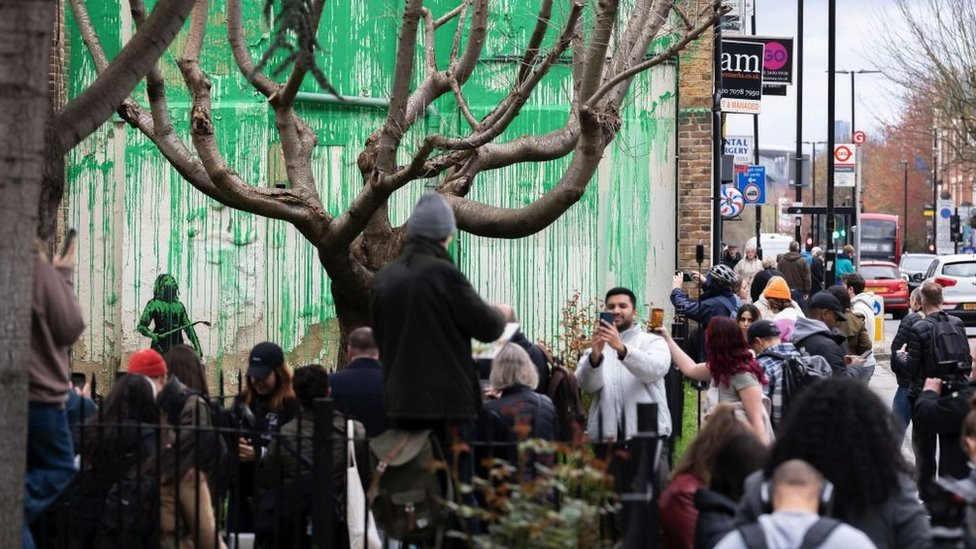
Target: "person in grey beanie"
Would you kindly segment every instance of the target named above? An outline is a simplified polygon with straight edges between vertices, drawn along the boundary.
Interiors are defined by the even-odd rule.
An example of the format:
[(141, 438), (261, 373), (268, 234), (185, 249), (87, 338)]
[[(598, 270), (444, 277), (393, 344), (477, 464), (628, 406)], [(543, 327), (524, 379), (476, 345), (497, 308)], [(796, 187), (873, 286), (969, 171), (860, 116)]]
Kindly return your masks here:
[(446, 249), (456, 229), (454, 213), (447, 201), (436, 192), (421, 196), (407, 224), (407, 241), (399, 258), (377, 273), (373, 283), (370, 306), (373, 331), (383, 362), (383, 393), (388, 427), (410, 430), (433, 429), (444, 445), (448, 442), (448, 432), (453, 426), (463, 436), (471, 433), (482, 402), (481, 390), (472, 356), (471, 339), (489, 343), (500, 337), (512, 308), (503, 305), (493, 306), (485, 302), (456, 267)]

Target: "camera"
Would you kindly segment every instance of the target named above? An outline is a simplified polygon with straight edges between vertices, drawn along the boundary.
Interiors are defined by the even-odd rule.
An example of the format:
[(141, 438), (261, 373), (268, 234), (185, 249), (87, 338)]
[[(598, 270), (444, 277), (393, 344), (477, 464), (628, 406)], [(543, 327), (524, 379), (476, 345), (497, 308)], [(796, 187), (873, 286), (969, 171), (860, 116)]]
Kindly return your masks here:
[(958, 392), (974, 385), (970, 378), (971, 370), (971, 365), (963, 362), (951, 361), (942, 361), (937, 364), (938, 370), (941, 374), (933, 377), (939, 377), (941, 381), (941, 394), (946, 395)]

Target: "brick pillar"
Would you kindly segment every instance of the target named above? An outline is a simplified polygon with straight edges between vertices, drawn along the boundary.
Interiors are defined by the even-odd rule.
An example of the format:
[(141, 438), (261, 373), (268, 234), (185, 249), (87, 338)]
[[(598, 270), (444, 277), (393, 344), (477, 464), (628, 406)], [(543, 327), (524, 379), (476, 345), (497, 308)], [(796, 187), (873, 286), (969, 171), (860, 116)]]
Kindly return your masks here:
[(695, 261), (695, 246), (700, 240), (705, 246), (705, 268), (709, 267), (711, 254), (710, 246), (713, 223), (711, 218), (712, 152), (711, 113), (713, 84), (712, 79), (712, 38), (710, 33), (705, 33), (702, 38), (692, 44), (680, 60), (679, 89), (680, 96), (678, 130), (679, 163), (678, 172), (678, 208), (679, 212), (678, 241), (679, 268), (685, 271), (697, 268)]

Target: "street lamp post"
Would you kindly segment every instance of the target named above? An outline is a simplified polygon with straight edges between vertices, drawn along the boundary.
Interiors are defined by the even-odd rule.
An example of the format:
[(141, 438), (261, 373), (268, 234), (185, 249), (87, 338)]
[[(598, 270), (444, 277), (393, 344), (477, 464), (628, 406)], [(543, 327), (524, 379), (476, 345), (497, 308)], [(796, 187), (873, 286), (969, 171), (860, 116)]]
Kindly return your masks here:
[(833, 153), (835, 142), (835, 99), (836, 95), (835, 84), (836, 56), (836, 0), (828, 0), (828, 46), (827, 50), (828, 78), (827, 87), (828, 149), (827, 202), (826, 206), (828, 245), (825, 256), (825, 283), (828, 288), (835, 284), (835, 256), (833, 232), (835, 226), (834, 213), (834, 157)]
[[(796, 56), (797, 62), (796, 67), (797, 71), (796, 80), (796, 159), (795, 202), (802, 203), (802, 146), (803, 132), (802, 115), (803, 93), (803, 60), (804, 34), (803, 30), (804, 8), (804, 0), (797, 0), (797, 31)], [(795, 240), (802, 243), (801, 227), (798, 223), (795, 230)]]
[(902, 240), (904, 244), (906, 240), (908, 225), (908, 160), (901, 162), (903, 169), (903, 217), (902, 221), (903, 227), (902, 234), (903, 236)]

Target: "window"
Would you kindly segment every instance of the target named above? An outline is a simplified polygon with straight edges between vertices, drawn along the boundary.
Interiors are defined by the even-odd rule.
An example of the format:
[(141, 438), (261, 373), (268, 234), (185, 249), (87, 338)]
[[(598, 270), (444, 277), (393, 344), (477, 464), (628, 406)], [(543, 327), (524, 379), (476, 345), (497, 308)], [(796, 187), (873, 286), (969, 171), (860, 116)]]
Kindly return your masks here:
[(862, 240), (895, 240), (897, 231), (895, 222), (891, 221), (871, 220), (862, 220), (862, 232), (861, 236)]
[(960, 277), (976, 277), (976, 262), (959, 262), (955, 263), (948, 263), (943, 266), (942, 273), (949, 276)]
[(902, 278), (897, 268), (881, 265), (862, 265), (859, 272), (865, 280), (889, 280)]
[(924, 256), (905, 256), (901, 262), (901, 268), (907, 271), (918, 272), (922, 272), (926, 271), (934, 260), (933, 258)]

